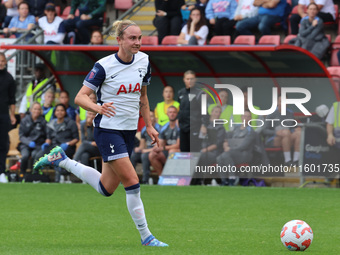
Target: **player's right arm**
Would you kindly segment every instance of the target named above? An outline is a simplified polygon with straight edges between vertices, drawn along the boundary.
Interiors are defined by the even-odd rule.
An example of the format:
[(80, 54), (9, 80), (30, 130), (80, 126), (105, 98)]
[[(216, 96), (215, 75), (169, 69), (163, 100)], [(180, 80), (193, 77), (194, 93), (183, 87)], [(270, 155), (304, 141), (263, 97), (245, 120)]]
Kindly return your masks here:
[(89, 96), (93, 91), (93, 90), (84, 85), (80, 90), (76, 96), (75, 99), (75, 103), (83, 108), (88, 111), (90, 111), (104, 115), (108, 117), (113, 117), (115, 114), (115, 107), (113, 106), (113, 102), (105, 103), (102, 105), (98, 105), (92, 102), (92, 101)]

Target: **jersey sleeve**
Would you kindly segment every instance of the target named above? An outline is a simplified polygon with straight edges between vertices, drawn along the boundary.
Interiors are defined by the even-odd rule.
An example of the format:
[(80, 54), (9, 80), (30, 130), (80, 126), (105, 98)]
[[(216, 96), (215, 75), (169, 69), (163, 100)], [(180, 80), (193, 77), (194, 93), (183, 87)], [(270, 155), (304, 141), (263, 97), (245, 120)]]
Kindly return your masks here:
[(142, 85), (145, 86), (143, 85), (148, 85), (150, 84), (151, 76), (151, 69), (150, 62), (148, 63), (147, 72), (145, 76), (144, 76)]
[(95, 91), (99, 88), (104, 81), (106, 76), (105, 70), (104, 69), (99, 63), (95, 63), (94, 67), (92, 69), (87, 75), (83, 83), (85, 86)]

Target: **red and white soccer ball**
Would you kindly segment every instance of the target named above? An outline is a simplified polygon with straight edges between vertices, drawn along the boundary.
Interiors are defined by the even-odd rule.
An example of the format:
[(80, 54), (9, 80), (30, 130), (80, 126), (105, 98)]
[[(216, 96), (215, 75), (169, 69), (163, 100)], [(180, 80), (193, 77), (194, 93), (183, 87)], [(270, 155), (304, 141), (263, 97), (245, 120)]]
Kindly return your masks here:
[(305, 222), (301, 220), (294, 220), (287, 222), (282, 228), (280, 237), (283, 244), (286, 248), (292, 251), (303, 251), (307, 249), (310, 245), (313, 239), (313, 232), (310, 226)]

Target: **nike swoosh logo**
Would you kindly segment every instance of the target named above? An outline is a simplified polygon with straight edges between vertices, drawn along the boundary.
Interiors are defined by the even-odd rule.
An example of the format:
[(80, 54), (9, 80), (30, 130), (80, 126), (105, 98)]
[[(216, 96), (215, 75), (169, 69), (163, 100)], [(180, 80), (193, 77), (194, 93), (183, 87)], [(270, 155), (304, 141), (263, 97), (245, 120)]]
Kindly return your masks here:
[(110, 77), (112, 78), (113, 80), (118, 74)]

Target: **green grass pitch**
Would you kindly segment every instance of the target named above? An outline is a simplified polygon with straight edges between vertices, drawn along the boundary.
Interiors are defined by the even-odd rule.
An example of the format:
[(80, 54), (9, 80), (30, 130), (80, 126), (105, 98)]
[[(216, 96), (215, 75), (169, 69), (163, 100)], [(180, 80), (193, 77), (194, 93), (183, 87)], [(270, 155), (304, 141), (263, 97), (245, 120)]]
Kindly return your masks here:
[(4, 184), (0, 185), (0, 254), (61, 254), (185, 254), (292, 254), (282, 244), (279, 237), (282, 226), (288, 221), (294, 219), (305, 220), (314, 230), (314, 240), (305, 253), (310, 254), (340, 254), (340, 189), (316, 189), (233, 187), (214, 187), (202, 186), (180, 187), (142, 186), (141, 191), (150, 230), (160, 240), (168, 243), (171, 247), (141, 247), (139, 235), (127, 210), (124, 190), (121, 185), (112, 197), (106, 198), (99, 195), (89, 185), (77, 184)]

